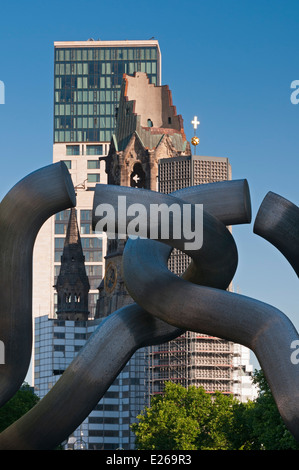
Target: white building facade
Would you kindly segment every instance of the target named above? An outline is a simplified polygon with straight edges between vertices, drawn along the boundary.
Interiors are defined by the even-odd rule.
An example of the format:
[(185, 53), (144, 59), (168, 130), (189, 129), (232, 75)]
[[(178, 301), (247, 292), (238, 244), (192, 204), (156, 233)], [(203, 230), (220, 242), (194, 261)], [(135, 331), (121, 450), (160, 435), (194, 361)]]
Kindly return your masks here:
[[(97, 450), (134, 449), (134, 436), (130, 429), (129, 424), (137, 415), (144, 405), (144, 396), (145, 372), (143, 355), (135, 354), (128, 365), (126, 365), (109, 389), (90, 414), (66, 441), (62, 444), (65, 449), (76, 450), (80, 449), (89, 450)], [(47, 316), (40, 316), (35, 319), (35, 392), (40, 398), (44, 397), (59, 379), (68, 366), (95, 330), (100, 324), (99, 320), (76, 321), (52, 319)]]

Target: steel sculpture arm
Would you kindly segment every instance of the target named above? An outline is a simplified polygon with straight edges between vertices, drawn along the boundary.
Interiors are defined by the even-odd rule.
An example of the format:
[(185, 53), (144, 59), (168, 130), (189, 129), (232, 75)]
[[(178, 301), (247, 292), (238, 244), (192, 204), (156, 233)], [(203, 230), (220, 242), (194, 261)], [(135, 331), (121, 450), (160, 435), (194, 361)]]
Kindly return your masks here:
[(36, 236), (43, 223), (51, 216), (57, 212), (76, 205), (76, 198), (72, 182), (69, 173), (65, 164), (60, 162), (38, 170), (27, 176), (13, 187), (1, 202), (0, 207), (0, 273), (1, 285), (0, 308), (0, 339), (5, 345), (5, 364), (0, 364), (0, 407), (13, 396), (20, 387), (27, 373), (30, 362), (32, 345), (32, 258), (33, 248)]
[(299, 276), (299, 210), (297, 206), (283, 197), (271, 192), (269, 192), (265, 197), (260, 207), (255, 220), (254, 228), (254, 232), (268, 241), (280, 251), (289, 262), (298, 276)]
[[(180, 335), (184, 331), (151, 316), (138, 305), (133, 304), (118, 311), (106, 318), (99, 326), (56, 384), (40, 402), (24, 416), (0, 434), (0, 449), (52, 449), (69, 436), (81, 423), (88, 415), (102, 397), (128, 360), (137, 349), (143, 346), (162, 343)], [(219, 185), (218, 194), (220, 201), (227, 197), (227, 203), (221, 209), (217, 208), (217, 217), (229, 224), (230, 220), (227, 214), (231, 213), (233, 223), (248, 223), (250, 219), (250, 201), (248, 193), (243, 189), (248, 185), (243, 180), (237, 183), (228, 181), (226, 185)], [(234, 259), (232, 265), (235, 265), (237, 255), (234, 244), (228, 236), (232, 255)], [(215, 204), (209, 205), (209, 198), (205, 188), (206, 195), (204, 199), (205, 204), (212, 214), (215, 209)], [(198, 187), (194, 195), (193, 201), (197, 203), (202, 187)], [(169, 256), (172, 246), (161, 245)], [(211, 192), (217, 192), (217, 186), (211, 186)], [(219, 269), (223, 269), (222, 262), (219, 258)], [(236, 197), (228, 198), (229, 192)], [(118, 192), (120, 188), (114, 187), (114, 191)], [(228, 280), (226, 273), (225, 278), (226, 284)]]
[[(290, 343), (299, 336), (292, 324), (283, 313), (268, 305), (252, 299), (223, 291), (235, 269), (238, 255), (233, 240), (212, 212), (205, 215), (207, 240), (210, 244), (210, 250), (204, 249), (202, 253), (193, 252), (194, 269), (186, 273), (183, 280), (168, 271), (167, 262), (172, 245), (179, 247), (177, 240), (166, 245), (150, 240), (128, 240), (124, 255), (124, 271), (129, 292), (141, 305), (132, 305), (116, 312), (102, 323), (54, 387), (39, 404), (0, 435), (0, 449), (39, 449), (52, 448), (68, 436), (82, 421), (100, 399), (135, 350), (147, 344), (155, 344), (175, 337), (183, 329), (205, 332), (249, 346), (257, 354), (265, 373), (282, 417), (293, 434), (298, 440), (298, 375), (296, 367), (290, 367)], [(213, 238), (223, 250), (219, 252), (217, 272), (217, 256), (212, 252)], [(195, 284), (208, 282), (213, 279), (211, 264), (218, 274), (211, 287)], [(104, 192), (102, 201), (111, 202), (110, 194)], [(140, 281), (140, 285), (134, 286), (132, 272)], [(225, 273), (225, 264), (231, 255), (227, 271)], [(219, 201), (223, 200), (223, 193), (219, 190)], [(225, 216), (225, 224), (230, 225), (229, 217)], [(201, 203), (204, 199), (194, 199), (194, 203)], [(147, 313), (142, 309), (142, 304), (146, 304)], [(115, 187), (120, 195), (123, 188)], [(119, 337), (126, 341), (121, 344)], [(243, 191), (243, 211), (245, 205)], [(182, 191), (179, 196), (184, 200)], [(214, 192), (217, 186), (211, 186)]]
[[(184, 205), (190, 206), (190, 225), (195, 226), (195, 204), (203, 204), (204, 208), (201, 228), (203, 232), (203, 245), (195, 250), (189, 249), (188, 253), (197, 267), (193, 270), (193, 274), (196, 278), (198, 283), (223, 289), (228, 287), (236, 271), (238, 260), (237, 249), (232, 235), (222, 222), (208, 211), (208, 207), (215, 210), (215, 203), (216, 183), (211, 183), (209, 191), (201, 186), (194, 187), (192, 192), (188, 187), (188, 196), (186, 201), (183, 195), (184, 191), (180, 192), (182, 198), (143, 189), (138, 189), (138, 200), (135, 189), (128, 187), (97, 185), (94, 198), (93, 213), (93, 224), (96, 230), (105, 208), (103, 204), (107, 203), (114, 208), (116, 212), (109, 212), (103, 219), (107, 224), (108, 230), (110, 225), (115, 228), (116, 236), (124, 235), (123, 228), (127, 231), (128, 235), (134, 235), (134, 232), (130, 231), (130, 225), (135, 217), (135, 210), (142, 209), (144, 228), (144, 236), (151, 239), (152, 233), (156, 234), (156, 239), (171, 247), (184, 251), (184, 245), (190, 241), (184, 233), (184, 221), (182, 216), (184, 212)], [(163, 216), (159, 219), (152, 217), (152, 210), (154, 206), (174, 207), (181, 216), (174, 219), (171, 212), (169, 218), (169, 233), (164, 238), (162, 230), (156, 230), (154, 225), (158, 224), (160, 229), (162, 224), (167, 222)], [(218, 194), (226, 194), (230, 191), (239, 191), (238, 205), (241, 197), (243, 202), (242, 209), (248, 219), (248, 196), (246, 192), (240, 193), (240, 186), (244, 192), (245, 181), (240, 181), (238, 185), (219, 185)], [(221, 195), (217, 206), (219, 213), (228, 216), (228, 204), (222, 203)], [(181, 237), (177, 239), (173, 229), (173, 225), (177, 226), (181, 225)], [(232, 197), (230, 203), (235, 212), (240, 211), (239, 207)], [(125, 204), (120, 204), (120, 196), (125, 198)], [(117, 210), (121, 206), (121, 215)], [(121, 218), (123, 223), (118, 223)]]
[[(218, 289), (197, 285), (197, 278), (191, 274), (184, 279), (178, 278), (167, 269), (167, 253), (163, 246), (149, 240), (133, 240), (128, 239), (123, 256), (123, 269), (126, 285), (130, 294), (137, 303), (153, 315), (174, 326), (181, 328), (217, 336), (249, 347), (256, 355), (265, 374), (280, 413), (287, 427), (299, 442), (299, 367), (291, 361), (292, 343), (299, 340), (298, 332), (286, 315), (274, 307), (254, 299)], [(264, 202), (258, 215), (255, 227), (256, 233), (264, 233), (270, 241), (275, 240), (275, 244), (295, 268), (298, 264), (299, 231), (298, 233), (299, 208), (279, 196), (270, 195)], [(136, 278), (143, 280), (139, 283), (133, 283), (133, 273)], [(153, 276), (155, 280), (155, 289), (151, 288)]]

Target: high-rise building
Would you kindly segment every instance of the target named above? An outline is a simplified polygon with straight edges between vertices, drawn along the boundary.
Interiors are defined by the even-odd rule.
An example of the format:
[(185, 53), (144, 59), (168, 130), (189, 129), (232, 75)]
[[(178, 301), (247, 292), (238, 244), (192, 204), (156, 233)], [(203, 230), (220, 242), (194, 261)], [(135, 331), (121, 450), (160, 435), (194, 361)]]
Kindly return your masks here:
[[(89, 309), (91, 317), (95, 314), (96, 304), (98, 293), (97, 289), (104, 274), (104, 257), (106, 250), (106, 237), (93, 234), (91, 227), (91, 213), (93, 198), (93, 191), (96, 183), (106, 183), (105, 163), (100, 161), (99, 157), (108, 155), (112, 135), (115, 130), (115, 121), (118, 110), (123, 73), (132, 75), (136, 72), (145, 72), (153, 85), (161, 85), (161, 53), (157, 40), (123, 41), (98, 41), (90, 40), (80, 42), (54, 42), (54, 104), (53, 163), (63, 160), (69, 169), (77, 195), (77, 217), (86, 265), (86, 269), (90, 284), (89, 301)], [(60, 262), (69, 215), (69, 209), (49, 219), (41, 229), (36, 241), (34, 251), (33, 290), (33, 316), (48, 315), (55, 317), (57, 306), (57, 293), (54, 287), (60, 268)]]
[[(35, 345), (35, 384), (39, 396), (43, 397), (55, 383), (101, 320), (94, 321), (99, 286), (104, 274), (104, 257), (106, 253), (106, 236), (93, 233), (91, 225), (91, 217), (95, 184), (108, 182), (103, 159), (108, 155), (117, 115), (123, 74), (146, 73), (150, 84), (159, 86), (161, 82), (161, 56), (158, 40), (124, 41), (97, 41), (89, 40), (81, 42), (55, 42), (54, 47), (54, 126), (53, 163), (62, 160), (68, 167), (77, 195), (76, 211), (71, 210), (62, 211), (47, 221), (39, 232), (34, 248), (33, 283), (33, 314), (36, 318)], [(143, 354), (132, 357), (130, 366), (127, 365), (89, 417), (82, 424), (81, 430), (75, 431), (74, 440), (79, 443), (81, 431), (90, 449), (100, 449), (133, 448), (132, 437), (129, 428), (130, 421), (143, 408), (144, 396), (139, 393), (138, 384), (144, 381), (145, 372)], [(87, 279), (68, 290), (68, 296), (60, 297), (69, 286), (70, 278), (66, 262), (61, 270), (61, 260), (64, 253), (65, 240), (70, 222), (78, 226), (89, 286), (88, 299), (88, 320), (86, 314), (86, 308), (79, 303), (86, 301)], [(77, 314), (69, 317), (70, 310), (74, 307)], [(76, 212), (76, 224), (73, 218)]]

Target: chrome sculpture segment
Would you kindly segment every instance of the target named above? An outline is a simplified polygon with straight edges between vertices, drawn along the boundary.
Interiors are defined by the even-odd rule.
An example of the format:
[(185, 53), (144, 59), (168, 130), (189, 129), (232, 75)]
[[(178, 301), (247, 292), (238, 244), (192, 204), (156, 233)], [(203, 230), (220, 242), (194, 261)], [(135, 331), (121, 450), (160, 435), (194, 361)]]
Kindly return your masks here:
[[(291, 361), (291, 345), (299, 339), (298, 332), (286, 315), (274, 307), (254, 299), (222, 290), (196, 285), (198, 279), (190, 273), (187, 283), (167, 270), (167, 260), (162, 251), (152, 240), (139, 240), (133, 241), (129, 239), (126, 245), (123, 257), (123, 270), (127, 289), (134, 300), (151, 314), (177, 327), (212, 335), (247, 346), (255, 353), (264, 372), (283, 420), (296, 439), (299, 440), (299, 379), (298, 366)], [(287, 205), (279, 195), (266, 211), (258, 214), (257, 230), (261, 227), (268, 227), (267, 236), (270, 240), (276, 239), (276, 244), (284, 254), (288, 253), (288, 259), (295, 268), (298, 261), (299, 234), (298, 229), (298, 208), (291, 203), (287, 204), (288, 210), (291, 206), (292, 218), (290, 218), (290, 210), (282, 212), (281, 207)], [(142, 266), (142, 283), (133, 283), (133, 275), (140, 279)], [(283, 229), (286, 225), (291, 235), (286, 237)], [(155, 276), (155, 289), (151, 289), (153, 276)], [(290, 237), (293, 242), (289, 247)], [(155, 260), (160, 258), (159, 265)], [(277, 226), (281, 231), (280, 235)]]
[[(23, 417), (3, 432), (0, 436), (0, 449), (50, 449), (55, 447), (80, 425), (82, 421), (90, 412), (102, 397), (135, 350), (146, 345), (159, 344), (183, 334), (183, 330), (172, 326), (148, 314), (137, 303), (118, 311), (104, 320), (57, 383), (37, 405)], [(243, 208), (239, 212), (240, 222), (248, 223), (248, 205), (243, 202), (243, 191), (237, 191), (242, 200), (238, 205)], [(229, 210), (228, 203), (223, 208), (223, 214), (218, 209), (218, 216), (226, 217), (227, 212), (236, 213), (236, 203), (233, 199)], [(173, 247), (164, 244), (154, 243), (163, 249), (167, 259)], [(82, 396), (88, 396), (90, 400), (82, 402)], [(241, 182), (236, 185), (232, 183), (228, 186), (244, 186)], [(215, 206), (209, 209), (212, 214)], [(213, 185), (213, 192), (217, 189)]]
[(254, 226), (254, 232), (268, 241), (280, 251), (289, 262), (299, 277), (299, 207), (294, 204), (283, 197), (272, 192), (269, 192), (265, 197), (259, 209)]
[(0, 272), (1, 286), (0, 309), (0, 338), (5, 346), (5, 364), (0, 364), (0, 407), (14, 395), (21, 385), (27, 373), (30, 363), (32, 344), (32, 258), (33, 248), (36, 236), (43, 223), (52, 215), (76, 204), (76, 198), (71, 178), (65, 164), (60, 162), (35, 171), (27, 176), (15, 185), (4, 198), (0, 205)]
[[(188, 249), (188, 253), (197, 267), (193, 270), (198, 283), (205, 285), (226, 289), (229, 285), (235, 273), (238, 262), (238, 256), (235, 242), (230, 232), (221, 221), (212, 215), (216, 206), (219, 212), (228, 216), (227, 209), (229, 202), (223, 204), (221, 209), (220, 204), (215, 205), (215, 192), (217, 183), (210, 183), (211, 194), (210, 203), (207, 191), (202, 191), (202, 186), (193, 187), (193, 192), (188, 187), (188, 200), (185, 201), (183, 195), (185, 190), (180, 190), (181, 198), (144, 189), (139, 189), (137, 195), (135, 189), (128, 187), (100, 185), (96, 186), (93, 209), (93, 227), (96, 231), (104, 209), (113, 206), (116, 212), (108, 211), (105, 221), (108, 225), (115, 226), (116, 235), (123, 235), (123, 228), (119, 227), (120, 215), (118, 211), (120, 198), (125, 198), (125, 209), (133, 208), (132, 212), (122, 210), (121, 219), (128, 235), (135, 235), (131, 231), (131, 222), (134, 217), (133, 211), (138, 209), (135, 202), (144, 209), (146, 217), (144, 221), (146, 228), (144, 235), (150, 239), (152, 231), (157, 235), (155, 239), (183, 251), (185, 246), (190, 240), (184, 236), (184, 229), (181, 230), (182, 238), (176, 238), (173, 230), (169, 230), (167, 237), (163, 238), (160, 231), (155, 231), (155, 224), (160, 223), (159, 229), (166, 219), (152, 219), (151, 214), (151, 208), (155, 206), (165, 206), (169, 207), (179, 205), (179, 214), (183, 216), (183, 206), (190, 206), (191, 226), (195, 226), (195, 203), (204, 205), (202, 224), (203, 236), (203, 245), (198, 249)], [(239, 209), (235, 199), (231, 212), (246, 213), (245, 220), (249, 219), (247, 194), (241, 193), (243, 204)], [(227, 194), (229, 185), (220, 185), (218, 193), (220, 202), (222, 199), (222, 192)], [(245, 187), (242, 180), (238, 185), (230, 185), (236, 190)], [(178, 224), (184, 225), (184, 217), (178, 217)], [(173, 220), (169, 219), (169, 226), (173, 229)], [(210, 206), (210, 212), (205, 208)], [(100, 230), (105, 227), (102, 223)], [(244, 202), (245, 197), (247, 202)]]
[(239, 180), (219, 181), (219, 182), (204, 184), (184, 188), (171, 193), (172, 196), (180, 198), (185, 202), (200, 203), (204, 205), (205, 211), (211, 214), (222, 222), (226, 226), (250, 223), (252, 218), (252, 213), (250, 192), (248, 182), (245, 178)]
[(42, 400), (35, 405), (30, 411), (0, 434), (0, 450), (42, 450), (53, 449), (66, 439), (83, 421), (95, 407), (136, 350), (147, 345), (163, 343), (180, 335), (182, 331), (163, 322), (144, 311), (138, 305), (132, 304), (119, 310), (103, 320), (58, 381)]
[[(184, 251), (184, 239), (155, 240), (145, 239), (128, 240), (124, 251), (123, 266), (126, 285), (136, 303), (118, 310), (101, 322), (96, 330), (56, 384), (34, 408), (0, 434), (0, 449), (52, 449), (69, 436), (84, 420), (99, 401), (135, 351), (146, 345), (158, 344), (173, 339), (187, 329), (210, 334), (245, 345), (255, 352), (263, 368), (280, 412), (286, 424), (297, 440), (299, 440), (299, 375), (296, 366), (290, 360), (292, 340), (298, 340), (298, 333), (287, 317), (274, 307), (250, 298), (226, 291), (237, 267), (238, 255), (234, 240), (227, 226), (251, 222), (250, 194), (246, 180), (208, 184), (184, 189), (170, 195), (166, 195), (144, 190), (116, 186), (96, 185), (94, 201), (94, 228), (99, 220), (95, 210), (99, 204), (111, 204), (117, 212), (119, 195), (126, 196), (129, 203), (141, 203), (148, 209), (151, 203), (173, 204), (175, 200), (181, 208), (184, 203), (191, 204), (194, 215), (194, 205), (203, 203), (203, 246), (199, 250), (187, 251), (192, 258), (191, 264), (181, 278), (168, 271), (167, 262), (174, 245)], [(296, 269), (299, 237), (289, 216), (288, 221), (294, 234), (291, 251), (285, 245), (286, 239), (281, 241), (282, 231), (277, 246)], [(267, 234), (270, 243), (275, 234), (277, 221), (284, 225), (284, 215), (271, 205), (272, 217), (277, 219)], [(265, 205), (265, 211), (259, 213), (256, 223), (256, 233), (262, 235), (262, 227), (268, 224), (269, 210)], [(8, 331), (11, 312), (8, 308), (2, 324), (3, 329)], [(30, 357), (31, 349), (28, 340), (24, 339), (22, 345)], [(130, 234), (130, 217), (126, 217), (125, 222), (126, 233)], [(12, 252), (17, 253), (20, 245), (14, 246), (13, 241), (9, 247)], [(74, 202), (72, 198), (68, 202), (64, 199), (64, 204), (71, 206)], [(26, 264), (31, 264), (30, 254), (26, 258)], [(18, 204), (18, 196), (16, 192), (14, 204)], [(28, 302), (32, 301), (27, 290)], [(16, 379), (10, 376), (12, 382)]]

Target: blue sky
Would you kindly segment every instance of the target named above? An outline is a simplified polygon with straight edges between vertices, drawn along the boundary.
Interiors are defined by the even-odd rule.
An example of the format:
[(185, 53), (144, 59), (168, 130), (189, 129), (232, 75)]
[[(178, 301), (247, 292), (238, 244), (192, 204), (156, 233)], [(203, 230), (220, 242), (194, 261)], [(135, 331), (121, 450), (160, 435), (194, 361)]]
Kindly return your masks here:
[[(162, 53), (162, 83), (169, 85), (177, 111), (183, 118), (188, 139), (194, 134), (191, 121), (196, 114), (201, 122), (197, 132), (201, 140), (197, 154), (230, 157), (234, 179), (246, 178), (249, 182), (252, 199), (253, 221), (260, 204), (268, 191), (274, 191), (298, 205), (299, 147), (299, 107), (290, 103), (291, 82), (299, 78), (298, 53), (299, 4), (297, 0), (239, 0), (155, 1), (145, 2), (112, 0), (108, 2), (100, 0), (38, 2), (34, 0), (28, 2), (20, 1), (2, 2), (0, 20), (0, 78), (5, 84), (5, 105), (0, 105), (0, 141), (1, 197), (21, 178), (32, 171), (50, 163), (52, 158), (53, 70), (53, 41), (98, 39), (105, 40), (158, 38)], [(298, 278), (280, 253), (265, 241), (253, 234), (253, 224), (233, 228), (239, 252), (239, 264), (233, 286), (240, 292), (276, 306), (289, 316), (298, 330)]]

